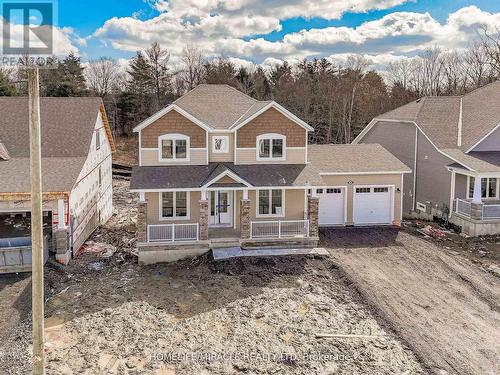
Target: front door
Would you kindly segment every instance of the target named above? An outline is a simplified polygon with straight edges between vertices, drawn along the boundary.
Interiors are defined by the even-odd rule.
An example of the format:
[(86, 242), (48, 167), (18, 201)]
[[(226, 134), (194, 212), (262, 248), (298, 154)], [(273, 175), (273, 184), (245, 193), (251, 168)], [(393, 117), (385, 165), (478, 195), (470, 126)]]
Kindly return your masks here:
[(232, 214), (233, 210), (232, 203), (232, 191), (210, 191), (210, 224), (213, 226), (230, 226), (232, 223)]

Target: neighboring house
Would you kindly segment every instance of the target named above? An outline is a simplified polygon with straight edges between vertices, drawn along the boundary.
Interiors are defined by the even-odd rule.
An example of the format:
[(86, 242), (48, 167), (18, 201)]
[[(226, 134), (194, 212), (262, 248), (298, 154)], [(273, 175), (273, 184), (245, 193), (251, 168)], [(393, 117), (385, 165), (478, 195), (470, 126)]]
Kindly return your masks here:
[(401, 219), (401, 194), (403, 175), (411, 170), (379, 145), (308, 145), (308, 133), (314, 129), (274, 101), (258, 101), (227, 85), (200, 85), (140, 124), (133, 130), (139, 134), (139, 164), (132, 172), (131, 191), (139, 193), (138, 243), (140, 263), (149, 263), (172, 260), (205, 252), (210, 248), (236, 246), (244, 248), (279, 246), (317, 246), (319, 225), (339, 225), (398, 224)]
[[(112, 214), (112, 153), (115, 148), (101, 98), (41, 98), (41, 138), (44, 233), (48, 240), (48, 245), (56, 254), (56, 258), (61, 262), (66, 263), (99, 224), (105, 223)], [(0, 98), (0, 238), (10, 238), (29, 237), (30, 199), (30, 182), (29, 163), (30, 159), (28, 121), (28, 101), (26, 97), (5, 98)]]
[(413, 170), (412, 174), (405, 175), (403, 205), (405, 214), (411, 215), (418, 214), (430, 218), (434, 216), (449, 216), (450, 221), (462, 227), (463, 232), (472, 235), (500, 233), (500, 196), (499, 191), (500, 179), (500, 82), (495, 82), (462, 96), (450, 97), (425, 97), (377, 117), (369, 124), (355, 140), (353, 144), (370, 143), (381, 144)]

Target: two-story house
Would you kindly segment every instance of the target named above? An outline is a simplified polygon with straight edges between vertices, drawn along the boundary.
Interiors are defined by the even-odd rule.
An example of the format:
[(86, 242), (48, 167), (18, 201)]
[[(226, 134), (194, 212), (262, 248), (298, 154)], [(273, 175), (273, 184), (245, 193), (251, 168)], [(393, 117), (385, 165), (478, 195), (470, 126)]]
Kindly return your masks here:
[(464, 232), (469, 235), (500, 234), (500, 80), (461, 96), (424, 97), (394, 110), (376, 117), (360, 134), (355, 140), (353, 144), (372, 143), (381, 144), (412, 169), (412, 173), (405, 175), (405, 186), (403, 202), (404, 213), (410, 216), (415, 215), (427, 218), (446, 216)]
[(203, 84), (192, 90), (136, 127), (139, 139), (139, 164), (132, 172), (131, 191), (139, 193), (139, 262), (144, 263), (173, 260), (206, 252), (209, 248), (236, 246), (243, 248), (300, 246), (305, 247), (317, 246), (319, 225), (385, 225), (398, 224), (401, 219), (403, 175), (411, 170), (380, 145), (308, 145), (308, 135), (313, 128), (274, 101), (258, 101), (229, 86)]

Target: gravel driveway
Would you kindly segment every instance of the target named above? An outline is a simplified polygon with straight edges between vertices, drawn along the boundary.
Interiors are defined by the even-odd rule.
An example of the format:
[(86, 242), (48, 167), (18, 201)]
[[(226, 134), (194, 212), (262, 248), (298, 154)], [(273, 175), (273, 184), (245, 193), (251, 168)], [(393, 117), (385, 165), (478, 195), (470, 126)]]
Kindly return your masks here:
[(500, 279), (486, 272), (466, 258), (441, 248), (423, 239), (393, 228), (346, 228), (322, 230), (323, 244), (329, 246), (331, 255), (366, 301), (429, 368), (433, 372), (443, 374), (500, 374)]

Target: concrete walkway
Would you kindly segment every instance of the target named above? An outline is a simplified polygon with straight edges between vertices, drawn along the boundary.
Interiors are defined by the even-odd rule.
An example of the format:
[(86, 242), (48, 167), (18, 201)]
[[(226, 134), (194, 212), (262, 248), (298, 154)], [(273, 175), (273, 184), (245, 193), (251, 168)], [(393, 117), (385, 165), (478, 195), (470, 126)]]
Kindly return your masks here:
[(217, 261), (222, 260), (241, 257), (259, 257), (280, 256), (301, 255), (305, 255), (312, 254), (319, 255), (328, 256), (329, 254), (327, 250), (323, 248), (315, 248), (293, 249), (264, 249), (248, 250), (244, 250), (239, 247), (233, 247), (231, 248), (220, 248), (212, 249), (213, 258)]

